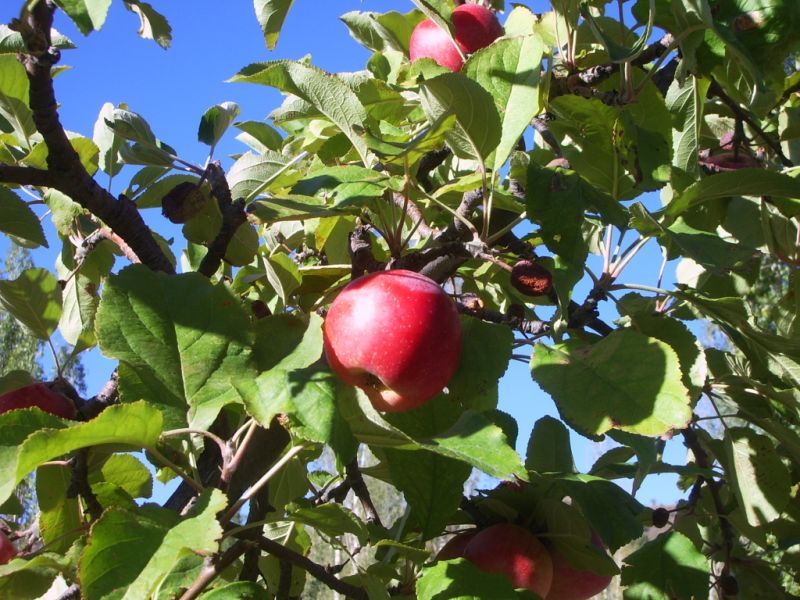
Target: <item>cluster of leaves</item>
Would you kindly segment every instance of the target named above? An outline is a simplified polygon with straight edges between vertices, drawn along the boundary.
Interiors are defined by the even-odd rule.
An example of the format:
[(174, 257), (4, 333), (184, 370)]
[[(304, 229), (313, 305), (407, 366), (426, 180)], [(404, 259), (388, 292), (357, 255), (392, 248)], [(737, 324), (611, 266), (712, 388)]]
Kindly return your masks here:
[[(343, 595), (364, 598), (516, 597), (509, 584), (462, 561), (431, 562), (431, 543), (450, 527), (511, 521), (526, 525), (579, 568), (620, 576), (628, 598), (701, 598), (738, 589), (749, 597), (781, 597), (800, 568), (800, 343), (796, 323), (800, 154), (800, 74), (784, 75), (784, 61), (799, 47), (800, 5), (791, 0), (638, 0), (632, 8), (642, 34), (605, 13), (605, 1), (560, 0), (541, 16), (518, 4), (504, 18), (506, 36), (471, 56), (458, 74), (427, 60), (407, 61), (410, 32), (425, 16), (447, 25), (452, 2), (418, 0), (410, 13), (349, 12), (341, 18), (354, 38), (373, 52), (363, 72), (329, 75), (305, 61), (273, 61), (246, 66), (231, 80), (276, 88), (287, 96), (268, 122), (238, 120), (239, 108), (226, 101), (202, 115), (197, 140), (213, 149), (232, 126), (247, 148), (224, 173), (217, 162), (201, 168), (183, 160), (129, 106), (104, 105), (91, 138), (62, 131), (49, 94), (57, 52), (74, 46), (50, 28), (53, 3), (25, 2), (20, 19), (0, 31), (0, 230), (22, 245), (47, 245), (38, 217), (14, 188), (24, 188), (47, 205), (62, 248), (55, 271), (34, 267), (0, 283), (1, 305), (41, 341), (59, 332), (78, 355), (97, 346), (119, 366), (109, 389), (88, 400), (73, 393), (83, 419), (71, 423), (33, 409), (0, 414), (0, 504), (34, 471), (40, 512), (35, 532), (15, 532), (20, 556), (0, 569), (0, 596), (36, 598), (61, 574), (86, 599), (299, 597), (309, 574)], [(321, 359), (324, 308), (350, 278), (385, 266), (417, 269), (445, 285), (463, 311), (463, 360), (446, 393), (408, 414), (380, 415), (361, 391), (340, 384)], [(543, 418), (531, 432), (524, 459), (513, 450), (520, 434), (513, 418), (497, 410), (499, 380), (514, 356), (527, 349), (533, 378), (555, 401), (562, 420)], [(643, 535), (652, 513), (613, 481), (632, 479), (634, 494), (648, 474), (677, 473), (685, 496), (662, 531), (617, 565), (589, 543), (593, 529), (613, 553)], [(657, 263), (648, 282), (622, 282), (621, 273), (647, 243), (661, 247), (665, 262), (680, 258), (675, 289), (663, 289)], [(786, 292), (773, 299), (771, 324), (752, 312), (764, 255), (788, 265)], [(511, 264), (533, 259), (553, 273), (553, 293), (531, 300), (510, 284)], [(361, 471), (402, 491), (408, 508), (395, 523), (384, 523), (371, 501)], [(585, 474), (575, 473), (566, 425), (592, 440), (608, 436), (617, 444)], [(84, 34), (101, 27), (111, 0), (56, 0)], [(291, 1), (257, 0), (254, 5), (268, 45), (274, 46)], [(140, 34), (168, 46), (170, 27), (149, 3), (125, 1), (141, 18)], [(180, 257), (141, 218), (159, 206), (187, 241)], [(729, 350), (703, 349), (687, 322), (712, 321), (728, 339)], [(321, 566), (308, 559), (313, 532), (349, 556), (342, 564)], [(713, 435), (701, 427), (696, 408), (701, 398), (732, 411)], [(660, 454), (664, 439), (679, 434), (691, 452), (687, 465), (668, 464)], [(473, 468), (508, 483), (464, 499), (463, 488)], [(180, 476), (182, 484), (163, 506), (153, 503), (150, 464), (164, 482)], [(132, 173), (125, 191), (115, 198), (91, 180), (101, 170), (111, 177)], [(0, 392), (27, 384), (32, 374), (14, 371), (0, 377)], [(614, 325), (599, 320), (597, 305), (613, 298)], [(336, 459), (330, 471), (309, 468), (328, 449)], [(572, 292), (588, 276), (593, 289), (582, 303)], [(378, 461), (368, 468), (356, 458), (365, 445)], [(365, 517), (341, 503), (351, 490)], [(591, 254), (602, 257), (602, 273), (587, 271)], [(533, 150), (520, 141), (535, 130)], [(623, 234), (638, 236), (626, 249)]]

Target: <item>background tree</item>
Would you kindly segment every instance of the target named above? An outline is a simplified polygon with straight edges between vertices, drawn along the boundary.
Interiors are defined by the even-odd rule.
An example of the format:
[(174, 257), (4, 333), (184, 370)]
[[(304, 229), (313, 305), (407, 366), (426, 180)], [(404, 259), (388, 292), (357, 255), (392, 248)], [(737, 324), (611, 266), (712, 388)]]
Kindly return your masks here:
[[(783, 68), (799, 47), (800, 5), (790, 0), (558, 1), (540, 16), (524, 5), (415, 0), (398, 13), (347, 12), (341, 20), (371, 55), (363, 72), (326, 74), (306, 59), (260, 62), (243, 67), (231, 80), (276, 89), (286, 97), (267, 121), (239, 121), (240, 106), (223, 101), (201, 115), (197, 141), (211, 149), (202, 165), (186, 159), (126, 104), (104, 104), (90, 138), (63, 128), (54, 77), (73, 42), (52, 28), (54, 15), (64, 13), (84, 35), (103, 27), (110, 0), (31, 1), (0, 34), (0, 231), (28, 245), (58, 244), (55, 266), (31, 266), (0, 280), (0, 303), (30, 337), (55, 349), (63, 337), (70, 352), (53, 352), (60, 373), (95, 346), (118, 365), (109, 382), (88, 394), (66, 378), (4, 369), (0, 407), (0, 502), (35, 472), (39, 529), (34, 539), (17, 540), (17, 557), (0, 567), (0, 596), (36, 598), (60, 575), (69, 583), (67, 598), (245, 598), (319, 596), (320, 583), (337, 595), (355, 598), (551, 598), (558, 589), (600, 591), (616, 576), (626, 598), (791, 597), (800, 564), (800, 418), (796, 288), (800, 202), (795, 155), (800, 79)], [(333, 300), (359, 291), (368, 273), (414, 271), (442, 287), (460, 315), (460, 328), (419, 330), (425, 310), (396, 318), (410, 293), (399, 285), (382, 301), (362, 304), (361, 336), (337, 347), (324, 321)], [(406, 395), (408, 376), (338, 378), (350, 347), (381, 336), (400, 341), (383, 356), (389, 362), (414, 338), (430, 358), (410, 375), (421, 380), (439, 357), (428, 344), (461, 340), (458, 370), (441, 392), (411, 411), (375, 400)], [(498, 382), (512, 360), (528, 363), (533, 380), (554, 399), (560, 418), (542, 417), (529, 433), (498, 407)], [(653, 510), (634, 497), (648, 476), (676, 473), (678, 502)], [(168, 47), (172, 30), (155, 6), (137, 0), (123, 2), (140, 19), (140, 35)], [(257, 0), (255, 13), (268, 48), (274, 48), (292, 2)], [(586, 474), (575, 468), (569, 429), (593, 441), (614, 440)], [(480, 44), (458, 21), (470, 14), (492, 25), (496, 16), (476, 4), (508, 11)], [(224, 164), (214, 152), (233, 126), (247, 149)], [(697, 340), (699, 322), (716, 326), (725, 343), (706, 349)], [(690, 451), (685, 465), (666, 461), (663, 448), (675, 437)], [(176, 484), (170, 497), (153, 501), (153, 473)], [(631, 268), (652, 246), (662, 258), (633, 275)], [(419, 28), (435, 34), (433, 48), (416, 48)], [(476, 491), (467, 483), (475, 468), (491, 481)], [(436, 551), (452, 532), (451, 553), (437, 559)], [(152, 209), (157, 207), (173, 226), (162, 228)], [(67, 401), (71, 419), (51, 408)], [(43, 204), (53, 227), (39, 225)]]

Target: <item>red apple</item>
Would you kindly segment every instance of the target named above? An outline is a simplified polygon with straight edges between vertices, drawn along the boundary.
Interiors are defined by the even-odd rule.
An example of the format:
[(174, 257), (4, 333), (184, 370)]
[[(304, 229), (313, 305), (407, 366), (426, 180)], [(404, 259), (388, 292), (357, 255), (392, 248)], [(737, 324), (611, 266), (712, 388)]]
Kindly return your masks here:
[(510, 580), (515, 588), (523, 588), (534, 592), (545, 599), (550, 589), (553, 577), (553, 567), (550, 555), (544, 545), (528, 530), (512, 524), (498, 524), (489, 527), (476, 534), (465, 548), (464, 557), (483, 571), (502, 574)]
[[(545, 600), (587, 600), (600, 593), (610, 585), (613, 577), (600, 575), (589, 571), (583, 571), (573, 568), (565, 558), (557, 551), (551, 552), (553, 567), (553, 575), (552, 586), (549, 593), (545, 596)], [(604, 552), (607, 550), (597, 533), (593, 531), (591, 541), (594, 546)]]
[[(504, 31), (494, 12), (480, 5), (474, 4), (464, 4), (455, 8), (452, 14), (452, 21), (455, 41), (464, 54), (469, 54), (487, 46), (503, 35)], [(431, 58), (439, 64), (453, 71), (459, 71), (463, 65), (463, 60), (447, 32), (429, 18), (418, 24), (412, 33), (409, 44), (410, 58), (412, 62), (420, 58)]]
[(72, 402), (64, 396), (52, 390), (43, 384), (37, 383), (13, 390), (4, 394), (0, 395), (0, 414), (13, 410), (37, 407), (43, 411), (65, 419), (75, 419), (76, 411)]
[(440, 550), (436, 557), (436, 561), (445, 561), (463, 557), (466, 547), (476, 534), (478, 530), (474, 530), (457, 534), (450, 539)]
[(457, 369), (461, 350), (461, 332), (459, 316), (454, 302), (434, 281), (417, 273), (404, 270), (394, 270), (369, 274), (354, 281), (344, 288), (332, 304), (324, 322), (324, 349), (330, 367), (345, 383), (363, 388), (376, 409), (393, 412), (407, 411), (422, 405), (444, 389)]
[(12, 543), (5, 533), (0, 530), (0, 565), (6, 564), (12, 560), (16, 554), (16, 551)]

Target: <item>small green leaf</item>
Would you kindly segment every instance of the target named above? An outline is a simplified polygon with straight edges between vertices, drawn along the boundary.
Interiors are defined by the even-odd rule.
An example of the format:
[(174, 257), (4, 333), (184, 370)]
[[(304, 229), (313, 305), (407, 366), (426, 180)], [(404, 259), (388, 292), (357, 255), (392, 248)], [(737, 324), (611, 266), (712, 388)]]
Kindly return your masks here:
[(751, 429), (737, 427), (725, 429), (725, 449), (728, 461), (727, 472), (731, 480), (731, 485), (740, 505), (744, 508), (750, 526), (756, 527), (767, 524), (778, 518), (790, 501), (792, 480), (789, 471), (777, 453), (775, 446), (769, 437), (757, 433)]
[(213, 150), (240, 112), (239, 105), (234, 102), (224, 102), (208, 109), (204, 114), (201, 120), (198, 131), (198, 141), (210, 146)]
[(111, 0), (55, 0), (56, 4), (69, 16), (83, 34), (87, 35), (91, 32), (100, 29), (104, 24), (109, 8), (111, 4)]
[(771, 196), (787, 198), (794, 204), (800, 203), (800, 179), (794, 178), (776, 171), (764, 169), (742, 169), (735, 171), (718, 173), (705, 177), (687, 188), (673, 199), (666, 207), (666, 214), (671, 217), (676, 217), (693, 207), (711, 200), (733, 196)]
[(364, 165), (370, 165), (367, 147), (363, 134), (365, 128), (366, 112), (355, 93), (338, 76), (329, 74), (301, 62), (287, 61), (276, 61), (248, 65), (230, 80), (234, 82), (250, 82), (274, 87), (286, 93), (292, 94), (311, 104), (337, 126), (350, 141), (360, 156)]
[(125, 0), (126, 8), (137, 15), (140, 21), (140, 25), (138, 33), (141, 38), (154, 40), (161, 48), (167, 49), (171, 46), (172, 40), (172, 29), (165, 17), (153, 8), (151, 4), (137, 0)]
[(17, 558), (5, 565), (0, 565), (0, 593), (3, 597), (18, 600), (36, 600), (46, 593), (58, 575), (68, 575), (71, 570), (71, 564), (63, 557), (51, 552), (47, 552), (37, 555), (29, 560)]
[(330, 537), (339, 537), (347, 533), (355, 535), (362, 544), (368, 539), (369, 535), (365, 524), (348, 509), (338, 504), (330, 503), (310, 508), (302, 508), (289, 513), (289, 519), (309, 526)]
[(660, 535), (624, 559), (626, 564), (622, 571), (622, 584), (627, 587), (624, 597), (628, 600), (689, 600), (708, 596), (710, 570), (708, 559), (696, 549), (690, 539), (677, 531)]
[(280, 32), (288, 13), (293, 4), (293, 0), (254, 0), (254, 7), (258, 21), (265, 39), (266, 44), (269, 50), (274, 50), (277, 43)]
[(430, 123), (434, 124), (447, 114), (455, 114), (457, 125), (455, 130), (449, 132), (446, 137), (453, 152), (461, 158), (474, 159), (484, 162), (495, 149), (501, 140), (502, 124), (493, 98), (481, 85), (460, 73), (445, 73), (424, 81), (421, 85), (421, 94), (422, 106)]
[(48, 247), (42, 226), (36, 215), (26, 203), (14, 193), (3, 186), (0, 186), (0, 214), (2, 218), (0, 222), (0, 231), (19, 240), (20, 242), (33, 247), (38, 246)]
[(534, 426), (528, 444), (525, 466), (527, 470), (542, 473), (569, 473), (575, 471), (568, 429), (560, 421), (552, 417), (546, 416), (539, 419)]
[(61, 291), (55, 278), (48, 270), (37, 268), (23, 271), (16, 280), (0, 280), (0, 304), (7, 310), (38, 339), (48, 340), (58, 325), (62, 310), (61, 303)]

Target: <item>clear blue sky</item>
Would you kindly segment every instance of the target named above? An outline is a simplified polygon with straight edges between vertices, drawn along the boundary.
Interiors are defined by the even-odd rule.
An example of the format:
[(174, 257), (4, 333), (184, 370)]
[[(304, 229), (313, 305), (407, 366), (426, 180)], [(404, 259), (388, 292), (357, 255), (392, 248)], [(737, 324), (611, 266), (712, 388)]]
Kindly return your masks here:
[[(55, 27), (74, 40), (79, 49), (63, 53), (62, 63), (73, 68), (57, 77), (57, 91), (64, 127), (89, 136), (103, 102), (125, 103), (148, 120), (157, 136), (176, 148), (182, 158), (202, 165), (209, 148), (197, 142), (196, 134), (200, 116), (211, 105), (228, 100), (237, 102), (241, 108), (240, 120), (261, 120), (282, 101), (280, 95), (269, 88), (244, 84), (225, 84), (225, 80), (249, 63), (283, 58), (298, 59), (310, 53), (314, 64), (330, 72), (362, 70), (369, 54), (351, 38), (337, 17), (350, 10), (406, 12), (414, 7), (409, 0), (296, 0), (274, 52), (267, 51), (250, 2), (203, 0), (182, 1), (150, 0), (168, 18), (173, 28), (173, 47), (165, 52), (152, 41), (137, 38), (138, 17), (124, 9), (121, 2), (114, 2), (104, 29), (84, 38), (60, 12)], [(528, 366), (513, 361), (501, 383), (501, 409), (514, 415), (520, 426), (519, 452), (523, 453), (534, 421), (545, 414), (558, 415), (553, 402), (532, 382)], [(654, 285), (661, 258), (653, 242), (627, 270), (624, 280)], [(643, 502), (671, 502), (677, 497), (673, 476), (651, 477), (637, 496)], [(95, 393), (108, 377), (114, 365), (94, 352), (85, 359), (90, 393)], [(573, 450), (579, 468), (585, 471), (604, 450), (573, 433)], [(227, 167), (232, 162), (227, 155), (245, 150), (230, 132), (218, 147), (217, 155)], [(0, 19), (7, 24), (23, 0), (5, 0), (0, 7)], [(682, 464), (686, 452), (679, 442), (669, 442), (666, 460)], [(167, 238), (173, 233), (154, 209), (144, 215)], [(36, 263), (52, 269), (56, 248), (35, 253)], [(550, 4), (537, 0), (528, 4), (537, 12), (547, 10)], [(577, 300), (582, 300), (588, 288), (584, 285), (577, 290)], [(0, 241), (0, 251), (7, 252), (8, 243), (4, 236)], [(120, 186), (128, 181), (124, 173), (115, 180)], [(48, 237), (52, 244), (58, 241), (50, 227)], [(664, 285), (670, 285), (672, 268)], [(104, 175), (99, 174), (101, 185), (105, 185)]]

